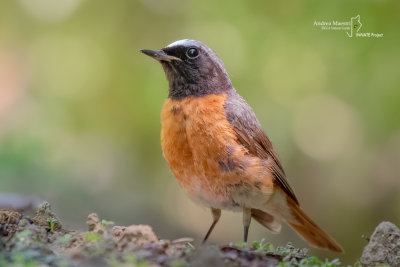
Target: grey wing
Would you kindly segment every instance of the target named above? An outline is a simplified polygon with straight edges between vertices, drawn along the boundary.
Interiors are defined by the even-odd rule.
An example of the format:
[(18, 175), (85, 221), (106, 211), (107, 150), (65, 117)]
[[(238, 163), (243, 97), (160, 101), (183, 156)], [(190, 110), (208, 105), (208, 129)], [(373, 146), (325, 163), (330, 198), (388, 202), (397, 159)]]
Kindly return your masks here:
[(298, 204), (299, 204), (294, 192), (287, 181), (286, 176), (277, 154), (270, 140), (266, 134), (251, 108), (239, 94), (235, 93), (231, 93), (225, 102), (224, 107), (227, 119), (232, 126), (241, 144), (247, 149), (249, 153), (260, 158), (265, 159), (272, 158), (272, 163), (271, 170), (277, 183), (287, 194), (291, 198)]

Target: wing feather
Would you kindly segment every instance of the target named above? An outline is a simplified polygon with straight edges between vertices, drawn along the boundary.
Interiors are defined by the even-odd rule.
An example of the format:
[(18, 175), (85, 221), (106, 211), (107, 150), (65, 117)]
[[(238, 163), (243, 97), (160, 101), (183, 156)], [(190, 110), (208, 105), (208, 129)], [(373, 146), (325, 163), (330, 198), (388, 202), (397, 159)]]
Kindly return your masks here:
[(266, 133), (264, 131), (262, 127), (251, 108), (239, 94), (235, 93), (228, 96), (228, 98), (225, 102), (224, 107), (227, 118), (234, 130), (240, 143), (246, 148), (249, 153), (262, 159), (272, 159), (271, 170), (274, 176), (276, 182), (287, 194), (291, 198), (298, 204), (299, 203), (293, 190), (290, 186), (286, 178), (286, 175), (280, 162), (278, 155)]

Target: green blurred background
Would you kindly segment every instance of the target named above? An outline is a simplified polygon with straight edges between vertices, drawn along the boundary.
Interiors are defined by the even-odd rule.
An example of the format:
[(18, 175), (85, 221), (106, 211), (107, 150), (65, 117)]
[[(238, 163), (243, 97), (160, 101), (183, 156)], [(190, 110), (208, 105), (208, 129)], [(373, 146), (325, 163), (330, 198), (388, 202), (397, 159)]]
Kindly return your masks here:
[[(49, 201), (67, 226), (83, 228), (87, 213), (96, 212), (102, 217), (123, 224), (150, 224), (161, 238), (173, 239), (184, 236), (202, 237), (211, 223), (209, 211), (192, 203), (179, 188), (162, 156), (160, 145), (160, 110), (167, 93), (167, 83), (160, 64), (138, 52), (140, 48), (158, 49), (178, 39), (188, 38), (200, 40), (212, 47), (224, 61), (236, 89), (251, 105), (279, 152), (289, 180), (307, 213), (344, 246), (343, 263), (353, 263), (359, 257), (366, 242), (360, 235), (371, 233), (380, 221), (388, 220), (400, 225), (400, 77), (399, 73), (400, 7), (399, 1), (181, 1), (155, 1), (24, 0), (12, 1), (0, 0), (0, 193), (15, 193), (38, 196)], [(223, 243), (242, 241), (242, 215), (225, 211), (211, 238), (213, 242)], [(385, 33), (383, 38), (349, 38), (344, 31), (325, 31), (313, 25), (314, 21), (346, 21), (360, 13), (362, 25), (360, 32)], [(280, 246), (291, 240), (298, 246), (307, 245), (287, 226), (280, 235), (272, 235), (253, 221), (249, 240), (265, 238)], [(317, 255), (333, 257), (339, 256), (314, 250)]]

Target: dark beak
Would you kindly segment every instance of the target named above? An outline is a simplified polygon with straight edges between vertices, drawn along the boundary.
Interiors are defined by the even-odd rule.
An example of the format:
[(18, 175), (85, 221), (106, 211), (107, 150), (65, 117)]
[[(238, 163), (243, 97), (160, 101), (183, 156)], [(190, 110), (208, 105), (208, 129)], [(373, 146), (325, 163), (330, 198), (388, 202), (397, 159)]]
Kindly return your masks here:
[(165, 61), (170, 62), (174, 60), (181, 61), (182, 61), (180, 58), (166, 54), (163, 50), (153, 50), (143, 49), (139, 51), (159, 61)]

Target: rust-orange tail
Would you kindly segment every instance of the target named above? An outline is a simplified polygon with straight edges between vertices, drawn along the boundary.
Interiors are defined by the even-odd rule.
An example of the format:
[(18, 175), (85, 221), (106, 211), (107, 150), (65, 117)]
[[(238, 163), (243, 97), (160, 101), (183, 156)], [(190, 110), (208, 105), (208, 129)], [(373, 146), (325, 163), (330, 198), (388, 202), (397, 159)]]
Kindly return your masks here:
[(293, 201), (292, 199), (288, 198), (287, 201), (292, 214), (291, 218), (284, 218), (287, 222), (301, 237), (307, 241), (313, 246), (318, 248), (327, 249), (336, 252), (343, 252), (343, 250), (339, 244), (331, 237), (320, 228), (312, 219), (308, 217), (298, 204)]

